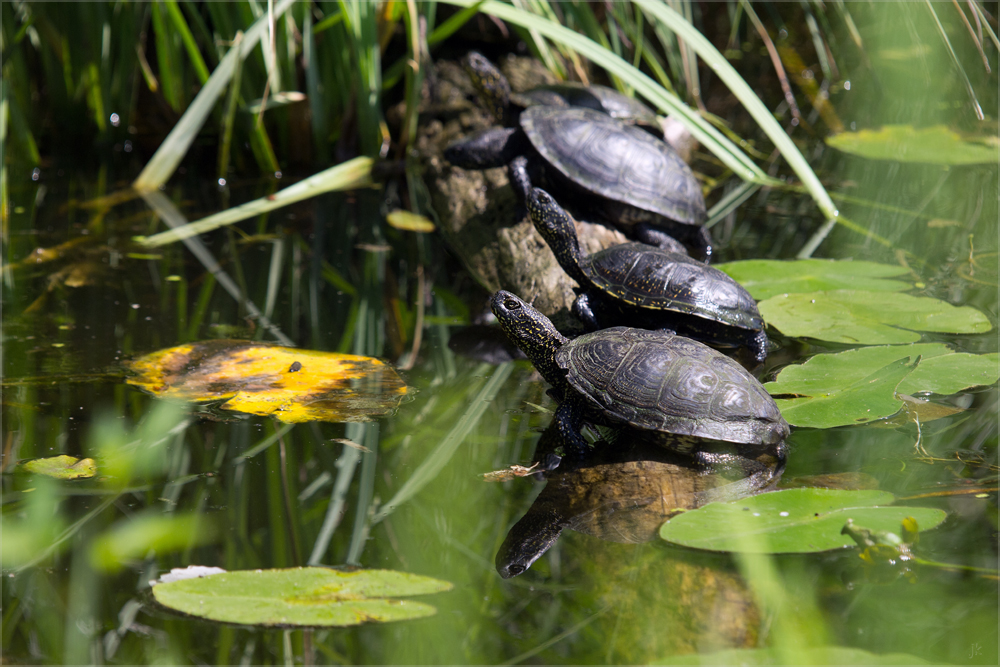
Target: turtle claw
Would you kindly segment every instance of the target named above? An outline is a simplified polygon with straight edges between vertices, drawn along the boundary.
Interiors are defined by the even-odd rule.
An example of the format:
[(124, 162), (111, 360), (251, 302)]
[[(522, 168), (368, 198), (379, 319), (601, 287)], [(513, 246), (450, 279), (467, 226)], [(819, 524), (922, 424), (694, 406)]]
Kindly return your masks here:
[(539, 467), (536, 472), (549, 472), (557, 468), (562, 461), (563, 456), (553, 453), (547, 453), (539, 463)]

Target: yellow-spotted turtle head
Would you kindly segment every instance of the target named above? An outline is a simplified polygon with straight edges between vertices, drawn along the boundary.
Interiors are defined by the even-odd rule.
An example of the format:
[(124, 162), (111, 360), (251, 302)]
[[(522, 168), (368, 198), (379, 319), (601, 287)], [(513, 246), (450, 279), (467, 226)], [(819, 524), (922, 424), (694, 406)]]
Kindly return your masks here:
[(559, 333), (551, 321), (536, 309), (508, 291), (500, 290), (491, 298), (491, 309), (501, 327), (512, 343), (524, 352), (545, 380), (558, 391), (565, 386), (565, 372), (558, 367), (555, 360), (557, 351), (569, 341), (566, 337)]

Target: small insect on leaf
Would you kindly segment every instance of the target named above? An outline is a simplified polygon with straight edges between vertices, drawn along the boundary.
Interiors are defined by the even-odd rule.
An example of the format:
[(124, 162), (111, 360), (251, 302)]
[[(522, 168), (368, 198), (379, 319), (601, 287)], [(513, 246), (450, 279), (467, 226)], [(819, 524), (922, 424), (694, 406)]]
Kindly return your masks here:
[(152, 353), (131, 362), (130, 367), (136, 375), (128, 379), (129, 383), (161, 398), (198, 403), (220, 402), (220, 409), (259, 415), (269, 415), (288, 424), (315, 421), (344, 422), (368, 421), (392, 413), (407, 396), (408, 388), (396, 372), (376, 358), (289, 348), (232, 340), (216, 340), (179, 346)]
[(347, 438), (335, 438), (330, 440), (330, 442), (337, 443), (369, 454), (372, 450)]
[(484, 481), (489, 482), (498, 482), (507, 481), (519, 477), (523, 477), (531, 474), (539, 464), (537, 462), (528, 467), (517, 465), (512, 465), (508, 468), (501, 470), (488, 472), (482, 475)]

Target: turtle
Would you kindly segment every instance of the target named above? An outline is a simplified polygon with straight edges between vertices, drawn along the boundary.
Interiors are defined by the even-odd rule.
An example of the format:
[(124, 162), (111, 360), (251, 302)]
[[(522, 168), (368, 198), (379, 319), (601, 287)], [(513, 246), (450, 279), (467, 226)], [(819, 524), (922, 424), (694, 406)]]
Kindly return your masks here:
[(668, 144), (637, 127), (587, 107), (530, 106), (519, 114), (517, 127), (488, 129), (447, 147), (443, 155), (452, 165), (465, 169), (483, 169), (507, 165), (512, 185), (519, 200), (526, 201), (535, 181), (556, 189), (582, 209), (594, 210), (635, 239), (654, 245), (667, 245), (671, 236), (688, 246), (702, 259), (709, 261), (712, 251), (711, 237), (703, 224), (706, 218), (705, 202), (699, 185), (690, 169)]
[[(667, 449), (635, 440), (624, 446), (608, 446), (614, 443), (601, 441), (574, 465), (565, 465), (546, 475), (546, 485), (526, 513), (509, 531), (495, 558), (496, 570), (505, 579), (522, 573), (554, 544), (563, 530), (569, 529), (612, 542), (641, 543), (654, 539), (663, 523), (676, 514), (712, 502), (736, 500), (771, 489), (781, 477), (785, 463), (779, 452), (763, 456), (760, 461), (749, 461), (732, 475), (732, 468), (702, 467)], [(551, 426), (541, 435), (538, 448), (550, 446), (549, 441), (558, 440), (556, 429)]]
[(476, 51), (471, 51), (461, 61), (479, 95), (481, 100), (498, 122), (506, 126), (512, 126), (516, 124), (518, 114), (528, 107), (540, 105), (560, 107), (585, 107), (608, 115), (629, 124), (634, 124), (661, 139), (665, 136), (655, 113), (639, 101), (608, 87), (595, 84), (588, 85), (569, 82), (546, 84), (521, 93), (513, 93), (507, 79), (491, 61)]
[[(548, 318), (510, 292), (499, 290), (491, 298), (491, 309), (505, 333), (525, 354), (552, 388), (551, 392), (559, 403), (554, 419), (567, 454), (578, 456), (589, 448), (580, 431), (583, 422), (628, 429), (626, 438), (635, 436), (653, 444), (667, 446), (707, 465), (723, 462), (728, 454), (717, 454), (719, 444), (734, 445), (739, 454), (781, 446), (791, 431), (774, 401), (760, 383), (737, 362), (706, 345), (669, 331), (616, 327), (588, 333), (571, 340), (559, 333)], [(559, 457), (555, 455), (546, 458), (542, 467), (550, 471), (559, 465)]]
[(740, 284), (723, 272), (684, 255), (646, 244), (635, 242), (613, 246), (587, 256), (580, 250), (573, 219), (546, 190), (535, 188), (527, 200), (527, 208), (535, 228), (548, 244), (562, 268), (581, 288), (571, 310), (590, 332), (614, 324), (652, 329), (667, 328), (683, 335), (717, 346), (741, 345), (746, 347), (757, 362), (764, 362), (769, 348), (764, 322), (753, 298)]

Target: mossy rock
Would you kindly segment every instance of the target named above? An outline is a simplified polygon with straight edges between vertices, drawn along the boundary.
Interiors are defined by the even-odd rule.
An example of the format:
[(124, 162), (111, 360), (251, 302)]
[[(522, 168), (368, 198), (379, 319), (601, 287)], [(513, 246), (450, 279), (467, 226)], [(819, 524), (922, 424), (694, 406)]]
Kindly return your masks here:
[[(435, 66), (434, 75), (427, 87), (421, 114), (421, 132), (416, 144), (426, 184), (445, 239), (476, 281), (490, 292), (505, 288), (528, 301), (562, 327), (570, 323), (569, 309), (574, 299), (576, 283), (565, 274), (517, 201), (508, 180), (505, 168), (469, 171), (451, 166), (443, 157), (444, 147), (461, 138), (495, 125), (495, 121), (476, 101), (476, 92), (461, 67), (454, 62), (442, 61)], [(529, 58), (507, 57), (500, 66), (517, 92), (555, 81), (541, 64)], [(577, 231), (584, 251), (590, 253), (627, 241), (620, 232), (604, 225), (578, 222)]]

